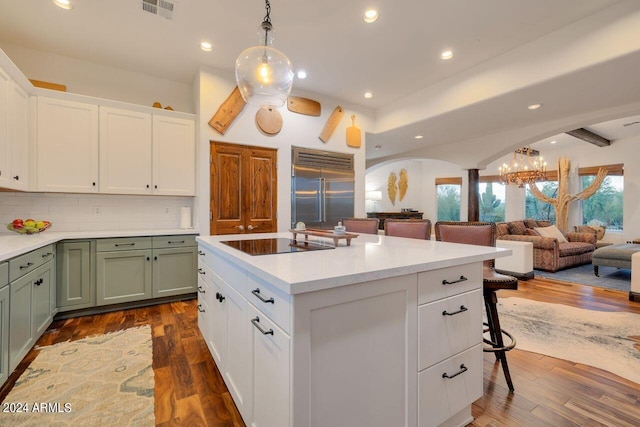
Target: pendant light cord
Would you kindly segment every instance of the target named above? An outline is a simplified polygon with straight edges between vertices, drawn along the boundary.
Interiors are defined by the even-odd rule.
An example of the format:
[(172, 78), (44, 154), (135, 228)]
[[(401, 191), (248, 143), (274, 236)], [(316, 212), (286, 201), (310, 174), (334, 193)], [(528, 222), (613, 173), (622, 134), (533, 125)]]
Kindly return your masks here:
[(265, 31), (265, 47), (267, 46), (268, 42), (268, 33), (272, 28), (271, 20), (270, 18), (270, 14), (271, 8), (269, 0), (265, 0), (265, 4), (266, 14), (262, 23), (261, 26)]

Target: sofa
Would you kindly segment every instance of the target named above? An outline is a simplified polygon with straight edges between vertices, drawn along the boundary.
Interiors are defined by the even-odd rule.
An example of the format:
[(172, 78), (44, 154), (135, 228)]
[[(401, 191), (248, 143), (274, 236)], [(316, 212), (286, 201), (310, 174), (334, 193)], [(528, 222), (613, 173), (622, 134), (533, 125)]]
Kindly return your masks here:
[[(584, 264), (591, 263), (592, 254), (595, 249), (596, 237), (593, 233), (567, 232), (561, 232), (548, 221), (539, 221), (528, 219), (519, 221), (503, 222), (496, 224), (496, 232), (497, 246), (499, 246), (499, 240), (529, 242), (533, 243), (533, 268), (546, 271), (552, 272)], [(557, 235), (557, 237), (545, 237), (549, 235)]]

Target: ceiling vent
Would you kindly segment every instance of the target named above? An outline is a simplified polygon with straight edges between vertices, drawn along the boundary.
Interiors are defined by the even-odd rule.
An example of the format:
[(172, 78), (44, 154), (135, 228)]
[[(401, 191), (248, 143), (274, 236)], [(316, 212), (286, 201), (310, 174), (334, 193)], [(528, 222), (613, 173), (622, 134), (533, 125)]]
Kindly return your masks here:
[(159, 0), (142, 0), (142, 9), (145, 11), (171, 20), (173, 16), (174, 8), (175, 1)]

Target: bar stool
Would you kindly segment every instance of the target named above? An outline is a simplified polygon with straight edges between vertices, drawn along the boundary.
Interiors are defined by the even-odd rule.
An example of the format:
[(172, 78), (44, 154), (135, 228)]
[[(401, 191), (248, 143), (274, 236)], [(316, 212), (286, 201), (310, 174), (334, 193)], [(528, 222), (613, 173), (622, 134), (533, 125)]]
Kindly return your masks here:
[[(501, 363), (507, 384), (510, 392), (515, 391), (509, 370), (506, 356), (506, 352), (514, 348), (516, 344), (516, 340), (512, 335), (501, 328), (497, 308), (497, 298), (496, 291), (503, 289), (517, 290), (518, 282), (515, 277), (497, 273), (494, 268), (494, 260), (484, 261), (483, 270), (483, 295), (487, 318), (483, 332), (489, 332), (489, 340), (483, 336), (483, 352), (494, 352), (496, 357)], [(435, 224), (436, 241), (440, 241), (488, 246), (495, 246), (495, 223), (485, 222), (450, 222), (442, 221)], [(505, 344), (503, 335), (509, 338), (509, 344)]]
[(402, 237), (419, 239), (430, 240), (431, 234), (431, 222), (427, 219), (400, 219), (388, 218), (385, 220), (384, 227), (385, 235), (398, 237)]
[(378, 234), (379, 220), (378, 218), (342, 218), (342, 223), (345, 228), (347, 232), (357, 233), (372, 234)]

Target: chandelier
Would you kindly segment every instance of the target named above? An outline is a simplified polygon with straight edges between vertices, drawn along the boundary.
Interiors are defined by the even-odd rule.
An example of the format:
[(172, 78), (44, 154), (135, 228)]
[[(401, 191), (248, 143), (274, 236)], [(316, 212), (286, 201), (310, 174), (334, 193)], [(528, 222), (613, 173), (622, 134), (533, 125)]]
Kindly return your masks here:
[(241, 53), (236, 60), (235, 72), (237, 85), (244, 100), (250, 104), (262, 107), (282, 107), (286, 102), (292, 87), (294, 74), (292, 64), (285, 54), (271, 46), (273, 39), (273, 28), (270, 17), (271, 6), (269, 0), (265, 0), (266, 14), (259, 30), (259, 45), (248, 48)]
[(546, 162), (544, 162), (538, 151), (527, 147), (518, 149), (514, 152), (513, 159), (510, 165), (506, 163), (499, 167), (499, 175), (502, 182), (508, 185), (511, 184), (517, 185), (521, 188), (528, 183), (532, 184), (538, 181), (542, 181), (546, 180)]

